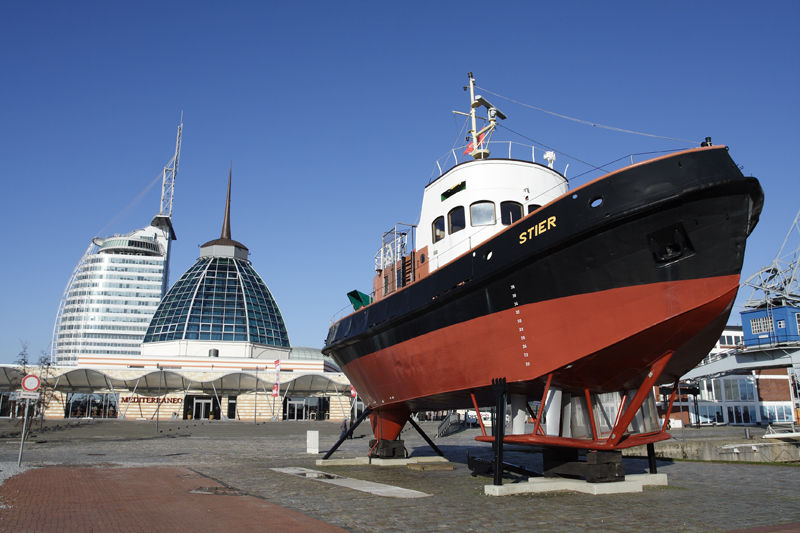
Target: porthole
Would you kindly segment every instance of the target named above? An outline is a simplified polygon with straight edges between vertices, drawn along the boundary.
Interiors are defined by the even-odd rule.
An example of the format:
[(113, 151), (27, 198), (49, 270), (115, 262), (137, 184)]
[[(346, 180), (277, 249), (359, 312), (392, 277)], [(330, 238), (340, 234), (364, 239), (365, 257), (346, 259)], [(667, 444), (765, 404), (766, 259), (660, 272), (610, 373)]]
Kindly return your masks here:
[(490, 260), (492, 257), (492, 250), (485, 252), (483, 256), (485, 260)]
[(577, 194), (573, 194), (572, 196), (572, 200), (573, 198), (574, 200), (578, 198), (578, 195)]
[(595, 208), (599, 207), (603, 202), (603, 197), (598, 196), (593, 199), (590, 203), (590, 207)]

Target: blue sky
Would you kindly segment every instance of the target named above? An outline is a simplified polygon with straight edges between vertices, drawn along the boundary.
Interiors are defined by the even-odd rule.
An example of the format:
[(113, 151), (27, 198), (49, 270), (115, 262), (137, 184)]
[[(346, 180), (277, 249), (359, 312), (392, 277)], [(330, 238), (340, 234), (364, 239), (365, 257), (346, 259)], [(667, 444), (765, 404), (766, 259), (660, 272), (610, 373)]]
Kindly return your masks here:
[[(232, 237), (250, 247), (253, 265), (266, 281), (283, 312), (292, 345), (321, 347), (332, 315), (347, 304), (346, 293), (356, 287), (368, 293), (381, 234), (398, 222), (416, 222), (423, 189), (440, 158), (462, 140), (451, 110), (466, 110), (466, 73), (472, 71), (481, 87), (520, 102), (589, 121), (669, 137), (726, 144), (745, 174), (759, 177), (767, 197), (761, 223), (749, 241), (743, 277), (773, 260), (800, 205), (798, 193), (800, 2), (602, 2), (495, 2), (481, 6), (460, 2), (28, 2), (0, 1), (0, 214), (5, 231), (0, 274), (0, 363), (11, 362), (19, 351), (19, 339), (29, 341), (33, 354), (49, 345), (57, 306), (71, 272), (92, 237), (127, 232), (147, 225), (159, 208), (159, 186), (107, 228), (108, 224), (151, 182), (173, 155), (176, 129), (184, 112), (184, 134), (173, 216), (176, 232), (171, 283), (196, 260), (200, 245), (220, 234), (228, 166), (233, 163)], [(673, 149), (691, 145), (591, 128), (491, 97), (509, 117), (503, 125), (576, 158), (598, 166), (631, 153)], [(589, 169), (560, 155), (555, 168), (570, 164), (568, 178)], [(501, 130), (494, 140), (527, 141)], [(573, 181), (573, 187), (598, 175), (590, 173)], [(736, 308), (730, 323), (740, 323)]]

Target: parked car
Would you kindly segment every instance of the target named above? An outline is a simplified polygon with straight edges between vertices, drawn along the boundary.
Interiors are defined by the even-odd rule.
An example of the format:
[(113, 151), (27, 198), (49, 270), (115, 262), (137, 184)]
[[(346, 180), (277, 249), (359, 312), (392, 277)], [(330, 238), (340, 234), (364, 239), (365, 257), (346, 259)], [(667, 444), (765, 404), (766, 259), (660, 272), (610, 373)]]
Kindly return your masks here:
[[(478, 423), (476, 411), (472, 410), (466, 412), (467, 419), (467, 423), (474, 424)], [(484, 425), (488, 427), (491, 426), (491, 412), (481, 412), (481, 417), (483, 421)]]

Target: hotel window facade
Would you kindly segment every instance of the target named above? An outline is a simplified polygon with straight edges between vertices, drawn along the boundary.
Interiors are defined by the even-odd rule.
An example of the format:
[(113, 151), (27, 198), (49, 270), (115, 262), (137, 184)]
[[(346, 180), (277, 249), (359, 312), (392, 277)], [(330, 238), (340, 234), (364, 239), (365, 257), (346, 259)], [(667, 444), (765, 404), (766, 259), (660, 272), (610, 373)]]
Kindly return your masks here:
[(166, 291), (168, 266), (169, 230), (164, 227), (149, 226), (126, 235), (95, 240), (81, 259), (66, 289), (57, 314), (53, 335), (52, 364), (74, 366), (81, 355), (100, 354), (135, 356), (141, 354), (141, 344), (148, 325)]

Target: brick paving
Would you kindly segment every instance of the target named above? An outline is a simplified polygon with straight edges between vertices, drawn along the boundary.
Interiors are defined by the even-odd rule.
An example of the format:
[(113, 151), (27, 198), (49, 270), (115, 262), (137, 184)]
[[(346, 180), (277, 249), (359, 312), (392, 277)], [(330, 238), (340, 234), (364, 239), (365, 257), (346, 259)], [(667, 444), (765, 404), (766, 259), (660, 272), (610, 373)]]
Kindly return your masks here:
[[(163, 484), (181, 487), (180, 498), (199, 501), (238, 502), (247, 500), (278, 505), (279, 514), (291, 511), (352, 532), (483, 531), (524, 531), (563, 532), (580, 530), (625, 532), (758, 530), (787, 532), (800, 530), (800, 470), (795, 466), (709, 463), (659, 460), (659, 472), (668, 473), (670, 486), (646, 488), (644, 493), (600, 496), (571, 493), (528, 494), (497, 498), (484, 495), (483, 487), (492, 479), (471, 477), (464, 463), (467, 450), (474, 456), (491, 458), (491, 446), (474, 442), (478, 430), (469, 430), (435, 441), (456, 467), (453, 471), (414, 471), (399, 467), (317, 467), (315, 457), (305, 453), (306, 430), (320, 431), (320, 446), (325, 451), (339, 437), (338, 423), (294, 422), (255, 424), (224, 422), (161, 422), (158, 435), (152, 422), (94, 421), (71, 425), (50, 423), (27, 444), (23, 464), (34, 468), (8, 480), (0, 489), (0, 497), (29, 476), (43, 472), (115, 473), (136, 472), (145, 489), (133, 491), (126, 504), (141, 509), (160, 503), (147, 498), (147, 488)], [(334, 474), (422, 491), (434, 497), (411, 500), (389, 499), (283, 474), (270, 468), (291, 466), (322, 470)], [(167, 506), (178, 525), (173, 529), (147, 512), (122, 514), (112, 506), (106, 507), (104, 531), (134, 531), (127, 520), (147, 521), (149, 531), (202, 531), (213, 522), (203, 520), (200, 528), (188, 527), (189, 519), (211, 515), (186, 503)], [(82, 520), (87, 532), (94, 522), (88, 505), (65, 504), (109, 497), (101, 482), (81, 482), (82, 497), (70, 495), (78, 477), (66, 474), (53, 490), (71, 520)], [(253, 497), (195, 495), (181, 489), (199, 481), (174, 475), (187, 469), (207, 477), (201, 484), (211, 486), (210, 479)], [(0, 462), (15, 462), (20, 440), (6, 437), (14, 428), (0, 421)], [(537, 470), (541, 469), (541, 455), (521, 448), (506, 447), (505, 460)], [(367, 425), (337, 451), (336, 457), (366, 456)], [(717, 428), (687, 433), (687, 437), (728, 441), (742, 433), (741, 428)], [(402, 434), (411, 455), (434, 454), (413, 430)], [(255, 508), (234, 513), (214, 530), (227, 529), (249, 513), (263, 512)], [(628, 474), (646, 471), (646, 459), (624, 458)], [(3, 521), (9, 511), (35, 510), (27, 506), (0, 510)], [(435, 434), (435, 424), (424, 424), (426, 431)], [(504, 483), (521, 482), (520, 478), (507, 478)], [(29, 497), (22, 487), (18, 499)]]
[(279, 530), (314, 533), (342, 533), (342, 529), (254, 497), (232, 494), (227, 490), (220, 494), (212, 488), (226, 489), (223, 485), (184, 468), (169, 467), (149, 468), (47, 467), (29, 470), (8, 480), (0, 489), (0, 502), (4, 507), (0, 513), (0, 531), (17, 532), (140, 532), (167, 531), (216, 532), (250, 532), (264, 529), (265, 523)]

